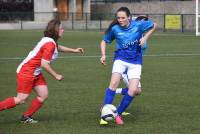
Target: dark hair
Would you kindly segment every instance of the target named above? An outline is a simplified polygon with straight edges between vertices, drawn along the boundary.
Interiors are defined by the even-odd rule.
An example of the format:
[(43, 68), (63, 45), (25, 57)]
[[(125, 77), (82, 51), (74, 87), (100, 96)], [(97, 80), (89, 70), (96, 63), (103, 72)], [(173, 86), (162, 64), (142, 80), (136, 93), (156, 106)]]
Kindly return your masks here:
[[(117, 16), (117, 13), (121, 11), (127, 13), (125, 14), (129, 17), (131, 14), (130, 15), (130, 10), (126, 7), (121, 7), (117, 10), (116, 14)], [(106, 30), (105, 33), (109, 33), (108, 32), (114, 25), (118, 24), (118, 21), (115, 15), (115, 19), (111, 22), (109, 26)]]
[(134, 20), (139, 21), (143, 20), (147, 21), (148, 19), (148, 17), (146, 16), (139, 16)]
[(45, 30), (44, 31), (44, 36), (47, 37), (53, 38), (56, 43), (59, 37), (59, 27), (61, 23), (59, 19), (53, 19), (49, 21), (47, 25)]

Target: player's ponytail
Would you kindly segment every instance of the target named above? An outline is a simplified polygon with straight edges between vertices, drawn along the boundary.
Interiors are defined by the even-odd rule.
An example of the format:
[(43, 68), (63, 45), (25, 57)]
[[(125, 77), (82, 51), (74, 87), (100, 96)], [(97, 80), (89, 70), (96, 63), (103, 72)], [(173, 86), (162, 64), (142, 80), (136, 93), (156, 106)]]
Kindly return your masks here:
[(134, 20), (139, 21), (143, 20), (148, 21), (148, 17), (144, 16), (139, 16)]
[(106, 30), (105, 33), (108, 33), (114, 25), (119, 24), (119, 23), (116, 17), (117, 13), (122, 11), (123, 13), (124, 11), (129, 18), (130, 14), (131, 16), (130, 11), (127, 7), (120, 7), (117, 11), (115, 17), (115, 19), (111, 22), (109, 26)]
[(119, 24), (116, 18), (110, 23), (110, 24), (108, 28), (106, 29), (105, 33), (108, 33), (113, 26), (117, 24)]
[(49, 21), (47, 25), (45, 30), (44, 31), (44, 36), (47, 37), (53, 38), (56, 43), (59, 37), (59, 28), (61, 23), (59, 19), (53, 19)]

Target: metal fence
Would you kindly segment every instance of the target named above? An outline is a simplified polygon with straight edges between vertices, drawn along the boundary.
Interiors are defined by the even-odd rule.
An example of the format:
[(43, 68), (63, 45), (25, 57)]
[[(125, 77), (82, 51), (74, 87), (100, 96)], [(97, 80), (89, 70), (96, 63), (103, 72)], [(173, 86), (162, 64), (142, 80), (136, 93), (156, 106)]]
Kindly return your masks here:
[(130, 3), (137, 2), (141, 2), (146, 1), (144, 2), (148, 1), (146, 2), (159, 1), (193, 1), (191, 0), (91, 0), (92, 5), (93, 4), (102, 3)]
[[(47, 22), (51, 19), (57, 17), (61, 19), (63, 24), (64, 28), (68, 30), (105, 30), (109, 25), (112, 20), (115, 16), (115, 14), (109, 14), (81, 13), (82, 14), (76, 13), (24, 13), (2, 13), (1, 11), (0, 16), (0, 29), (22, 29), (20, 30), (29, 29), (44, 29), (46, 25)], [(195, 15), (193, 14), (170, 14), (172, 17), (174, 16), (178, 16), (179, 18), (178, 23), (180, 23), (180, 27), (175, 29), (171, 29), (166, 27), (167, 22), (166, 17), (168, 14), (142, 14), (147, 16), (151, 19), (158, 24), (158, 29), (164, 32), (170, 30), (175, 31), (186, 32), (191, 31), (189, 32), (194, 32), (195, 30)], [(141, 15), (136, 13), (131, 15), (136, 16)]]

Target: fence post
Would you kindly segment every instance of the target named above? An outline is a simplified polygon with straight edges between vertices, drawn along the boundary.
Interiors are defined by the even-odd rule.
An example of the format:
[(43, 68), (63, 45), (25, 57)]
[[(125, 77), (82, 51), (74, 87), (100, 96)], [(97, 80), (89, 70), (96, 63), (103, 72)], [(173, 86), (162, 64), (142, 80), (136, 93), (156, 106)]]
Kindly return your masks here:
[(102, 20), (100, 16), (100, 32), (102, 29)]
[(164, 22), (163, 20), (164, 23), (163, 28), (163, 32), (165, 32), (166, 31), (165, 26), (165, 13), (163, 14), (163, 18)]
[(183, 21), (183, 14), (181, 14), (181, 32), (184, 32), (184, 28)]
[(74, 30), (74, 13), (72, 11), (72, 30)]
[(85, 13), (86, 17), (86, 30), (88, 30), (88, 22), (87, 15), (89, 14)]
[(20, 22), (21, 30), (23, 30), (23, 25), (22, 18), (20, 18)]

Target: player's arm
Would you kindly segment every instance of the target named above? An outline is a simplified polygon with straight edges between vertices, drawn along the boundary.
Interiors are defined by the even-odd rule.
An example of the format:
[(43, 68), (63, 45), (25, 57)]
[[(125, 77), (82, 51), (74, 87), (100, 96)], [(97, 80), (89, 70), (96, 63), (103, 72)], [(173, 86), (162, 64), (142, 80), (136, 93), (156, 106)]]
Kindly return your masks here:
[(102, 40), (100, 44), (101, 54), (100, 62), (104, 65), (106, 65), (106, 46), (107, 44), (111, 44), (112, 42), (115, 38), (114, 33), (112, 27), (111, 28), (111, 29), (105, 32), (107, 33), (104, 35)]
[(144, 45), (145, 43), (153, 33), (156, 29), (157, 25), (155, 22), (153, 26), (149, 31), (148, 30), (140, 40), (140, 45)]
[(100, 46), (101, 51), (101, 55), (100, 62), (104, 65), (106, 65), (106, 42), (103, 40), (102, 39)]
[(54, 70), (50, 65), (50, 61), (51, 63), (52, 56), (54, 53), (56, 46), (55, 44), (51, 42), (47, 42), (46, 45), (45, 43), (41, 49), (42, 53), (43, 52), (42, 54), (41, 67), (45, 69), (45, 71), (46, 71), (57, 80), (59, 80), (59, 81), (63, 79), (63, 76), (59, 74), (55, 73), (57, 72), (55, 71)]
[(41, 67), (45, 69), (45, 71), (46, 71), (57, 80), (61, 81), (64, 77), (61, 75), (56, 73), (52, 67), (50, 66), (50, 62), (43, 59), (41, 61)]
[(84, 53), (84, 49), (82, 48), (74, 48), (76, 49), (66, 47), (61, 45), (58, 45), (58, 51), (66, 53), (72, 52), (70, 53), (82, 53), (83, 54)]

